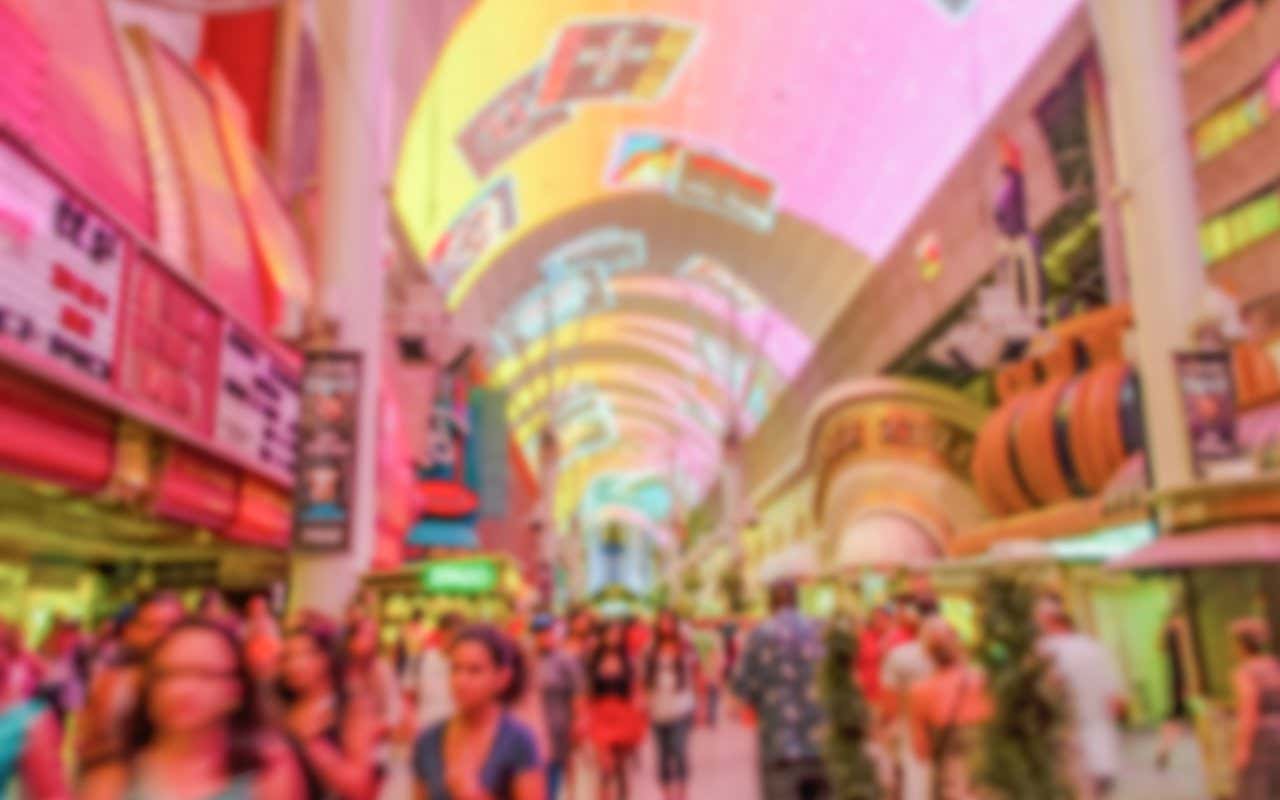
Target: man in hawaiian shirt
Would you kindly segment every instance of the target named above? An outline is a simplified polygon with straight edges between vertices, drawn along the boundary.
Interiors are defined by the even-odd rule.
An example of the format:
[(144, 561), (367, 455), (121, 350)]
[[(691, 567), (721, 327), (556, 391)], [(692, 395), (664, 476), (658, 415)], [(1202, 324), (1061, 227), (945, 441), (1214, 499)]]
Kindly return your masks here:
[(823, 651), (817, 624), (802, 617), (796, 609), (796, 588), (793, 582), (783, 581), (769, 587), (771, 616), (750, 635), (732, 682), (733, 691), (757, 714), (760, 743), (759, 751), (763, 800), (824, 800), (828, 790), (819, 748), (819, 730), (823, 722), (823, 712), (816, 697), (815, 674)]

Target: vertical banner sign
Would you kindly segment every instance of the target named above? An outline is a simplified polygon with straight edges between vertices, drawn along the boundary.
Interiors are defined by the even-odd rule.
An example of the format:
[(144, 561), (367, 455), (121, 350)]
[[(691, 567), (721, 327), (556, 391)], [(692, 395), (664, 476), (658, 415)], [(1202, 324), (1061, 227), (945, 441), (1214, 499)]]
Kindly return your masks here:
[(348, 352), (314, 352), (307, 355), (302, 384), (302, 414), (299, 433), (294, 531), (293, 544), (300, 549), (340, 551), (347, 548), (351, 537), (354, 470), (356, 456), (358, 407), (362, 365), (359, 354)]
[(476, 388), (470, 391), (471, 414), (474, 427), (471, 443), (474, 450), (478, 475), (479, 515), (483, 518), (503, 518), (508, 513), (509, 478), (508, 428), (506, 411), (507, 395), (505, 391)]
[(1235, 397), (1230, 355), (1224, 351), (1176, 353), (1174, 357), (1185, 414), (1193, 461), (1197, 474), (1202, 475), (1207, 466), (1213, 462), (1233, 459), (1240, 454), (1236, 433)]

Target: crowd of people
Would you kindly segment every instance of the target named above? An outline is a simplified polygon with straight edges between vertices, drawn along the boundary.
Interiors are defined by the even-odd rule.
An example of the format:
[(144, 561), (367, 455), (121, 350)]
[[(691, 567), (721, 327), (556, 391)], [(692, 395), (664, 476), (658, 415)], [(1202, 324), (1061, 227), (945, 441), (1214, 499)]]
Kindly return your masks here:
[[(648, 621), (599, 617), (591, 608), (514, 618), (499, 628), (450, 613), (388, 626), (368, 597), (353, 603), (340, 620), (305, 611), (280, 620), (262, 596), (236, 609), (212, 591), (191, 611), (171, 592), (157, 592), (90, 632), (70, 620), (55, 620), (38, 646), (29, 648), (17, 627), (0, 626), (0, 797), (13, 784), (21, 797), (107, 800), (283, 798), (360, 800), (391, 796), (389, 775), (407, 765), (414, 796), (434, 800), (627, 799), (641, 744), (652, 741), (652, 768), (665, 800), (689, 797), (691, 733), (697, 725), (717, 726), (726, 703), (759, 731), (759, 790), (764, 800), (817, 800), (831, 796), (821, 742), (826, 714), (814, 688), (824, 649), (823, 624), (798, 612), (795, 586), (783, 581), (770, 589), (770, 615), (759, 622), (692, 623), (665, 609)], [(850, 674), (871, 707), (872, 732), (867, 743), (886, 797), (902, 800), (967, 800), (984, 796), (972, 772), (982, 728), (994, 711), (987, 678), (928, 592), (914, 592), (869, 611), (857, 626), (858, 656)], [(1034, 609), (1041, 651), (1069, 705), (1069, 734), (1061, 744), (1075, 798), (1109, 797), (1121, 769), (1121, 725), (1128, 711), (1123, 679), (1108, 649), (1078, 629), (1063, 602), (1048, 595)], [(1240, 656), (1234, 684), (1239, 707), (1235, 755), (1243, 800), (1280, 797), (1280, 671), (1263, 624), (1244, 620), (1231, 629)]]
[(421, 614), (388, 629), (367, 597), (353, 603), (341, 620), (305, 611), (281, 621), (263, 597), (253, 597), (239, 610), (211, 590), (190, 610), (175, 593), (158, 591), (90, 632), (70, 620), (56, 620), (38, 647), (28, 648), (19, 628), (0, 626), (0, 798), (14, 787), (21, 798), (110, 800), (279, 798), (360, 800), (390, 796), (388, 776), (400, 761), (410, 766), (414, 796), (436, 800), (540, 800), (559, 797), (624, 798), (640, 745), (651, 736), (658, 754), (656, 768), (666, 799), (687, 797), (690, 731), (697, 719), (713, 725), (734, 649), (732, 629), (709, 625), (696, 628), (667, 611), (649, 625), (634, 619), (600, 619), (591, 609), (576, 609), (562, 619), (546, 614), (514, 619), (500, 627), (470, 621), (453, 612), (428, 621)]

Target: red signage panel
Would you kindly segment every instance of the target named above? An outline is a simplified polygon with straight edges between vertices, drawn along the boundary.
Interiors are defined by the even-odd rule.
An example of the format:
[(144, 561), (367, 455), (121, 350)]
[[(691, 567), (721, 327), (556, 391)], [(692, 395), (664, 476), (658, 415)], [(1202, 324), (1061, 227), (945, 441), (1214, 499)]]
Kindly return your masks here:
[(128, 282), (127, 305), (122, 322), (120, 357), (121, 363), (119, 387), (126, 396), (164, 415), (185, 430), (204, 437), (211, 433), (217, 396), (218, 364), (221, 318), (214, 307), (145, 254), (135, 261)]
[(238, 477), (234, 469), (183, 445), (172, 443), (168, 448), (164, 465), (155, 495), (153, 510), (155, 514), (177, 521), (213, 529), (223, 528), (233, 520), (236, 508)]
[(97, 490), (107, 483), (113, 468), (115, 418), (110, 414), (79, 402), (74, 398), (32, 381), (25, 375), (0, 371), (0, 469), (80, 490), (90, 491)]

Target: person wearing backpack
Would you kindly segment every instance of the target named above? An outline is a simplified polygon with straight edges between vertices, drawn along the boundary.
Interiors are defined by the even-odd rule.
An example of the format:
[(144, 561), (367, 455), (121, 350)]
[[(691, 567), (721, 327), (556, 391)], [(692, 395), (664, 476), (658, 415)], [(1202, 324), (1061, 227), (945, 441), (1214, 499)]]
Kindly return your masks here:
[(955, 629), (940, 617), (926, 622), (920, 633), (921, 640), (936, 669), (932, 674), (915, 685), (911, 691), (909, 709), (912, 745), (918, 757), (929, 763), (932, 787), (930, 800), (974, 800), (978, 797), (971, 766), (981, 727), (992, 715), (992, 704), (988, 693), (984, 674), (970, 662)]

